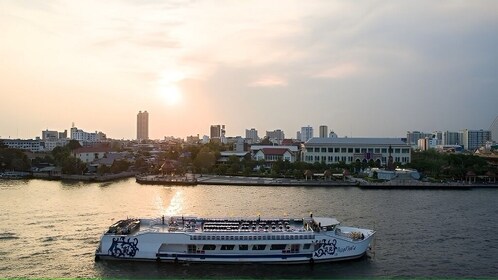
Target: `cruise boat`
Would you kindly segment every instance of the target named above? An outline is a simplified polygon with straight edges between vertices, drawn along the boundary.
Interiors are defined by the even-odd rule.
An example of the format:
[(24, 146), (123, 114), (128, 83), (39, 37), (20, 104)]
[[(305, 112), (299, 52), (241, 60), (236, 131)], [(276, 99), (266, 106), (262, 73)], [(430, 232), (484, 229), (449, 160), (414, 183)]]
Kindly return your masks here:
[(95, 259), (138, 260), (149, 260), (171, 262), (241, 263), (304, 263), (327, 262), (359, 258), (366, 254), (375, 232), (369, 229), (343, 226), (334, 218), (320, 217), (314, 217), (311, 213), (310, 217), (293, 219), (285, 218), (222, 218), (218, 219), (187, 216), (160, 217), (155, 219), (134, 219), (130, 218), (116, 222), (103, 234), (96, 252)]

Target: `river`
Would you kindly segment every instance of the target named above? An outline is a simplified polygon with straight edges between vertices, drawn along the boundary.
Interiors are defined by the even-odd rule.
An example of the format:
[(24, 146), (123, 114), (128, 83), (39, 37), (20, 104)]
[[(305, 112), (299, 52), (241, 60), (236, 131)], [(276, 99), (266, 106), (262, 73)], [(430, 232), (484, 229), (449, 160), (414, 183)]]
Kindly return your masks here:
[[(108, 183), (87, 183), (32, 180), (0, 180), (0, 277), (37, 277), (172, 278), (310, 278), (399, 276), (414, 277), (498, 277), (498, 193), (496, 189), (446, 190), (365, 190), (354, 187), (272, 187), (238, 186), (169, 186), (139, 185), (132, 179)], [(158, 217), (162, 215), (232, 216), (271, 217), (279, 216), (296, 217), (308, 216), (311, 211), (316, 216), (334, 216), (345, 225), (376, 229), (377, 233), (370, 256), (354, 261), (309, 265), (252, 265), (172, 264), (149, 262), (94, 261), (94, 254), (101, 234), (116, 220), (128, 217)]]

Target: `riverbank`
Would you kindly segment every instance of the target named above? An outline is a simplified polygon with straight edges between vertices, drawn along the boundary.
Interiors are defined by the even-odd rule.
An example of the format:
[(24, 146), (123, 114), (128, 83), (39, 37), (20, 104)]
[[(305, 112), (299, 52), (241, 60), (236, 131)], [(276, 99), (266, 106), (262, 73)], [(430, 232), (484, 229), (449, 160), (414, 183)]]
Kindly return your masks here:
[(466, 190), (474, 188), (498, 188), (498, 184), (460, 183), (436, 183), (424, 182), (413, 180), (396, 180), (379, 183), (374, 183), (356, 178), (351, 178), (343, 181), (335, 180), (301, 180), (286, 178), (247, 177), (241, 176), (198, 175), (190, 174), (189, 176), (175, 177), (154, 176), (154, 175), (137, 177), (137, 182), (143, 184), (172, 185), (222, 185), (245, 186), (278, 186), (331, 187), (351, 187), (356, 186), (365, 189), (437, 189), (460, 190)]

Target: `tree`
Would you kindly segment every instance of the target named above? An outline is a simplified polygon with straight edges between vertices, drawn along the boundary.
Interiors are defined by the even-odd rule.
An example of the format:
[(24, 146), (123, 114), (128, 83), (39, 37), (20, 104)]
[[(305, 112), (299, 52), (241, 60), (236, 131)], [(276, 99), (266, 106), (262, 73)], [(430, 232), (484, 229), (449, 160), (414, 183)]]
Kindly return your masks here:
[(216, 158), (214, 152), (212, 151), (207, 147), (203, 147), (199, 152), (196, 157), (194, 161), (194, 165), (201, 173), (206, 172), (214, 166), (216, 162)]
[(71, 140), (67, 143), (65, 147), (66, 147), (71, 151), (73, 151), (74, 150), (82, 147), (80, 143), (78, 142), (80, 141), (75, 140)]
[(62, 173), (67, 174), (83, 174), (83, 173), (86, 168), (86, 166), (80, 159), (72, 157), (67, 157), (69, 158), (64, 159), (62, 163)]
[(233, 155), (229, 157), (226, 164), (227, 164), (228, 168), (228, 172), (233, 174), (237, 174), (241, 169), (241, 163), (238, 157), (234, 155)]
[(124, 160), (115, 160), (111, 166), (110, 168), (110, 172), (114, 173), (118, 173), (127, 171), (130, 165), (128, 161)]
[(5, 149), (9, 147), (5, 144), (4, 143), (1, 139), (0, 141), (0, 149)]
[(27, 171), (30, 169), (31, 165), (29, 160), (25, 153), (22, 150), (9, 148), (2, 148), (0, 151), (0, 169), (4, 170)]

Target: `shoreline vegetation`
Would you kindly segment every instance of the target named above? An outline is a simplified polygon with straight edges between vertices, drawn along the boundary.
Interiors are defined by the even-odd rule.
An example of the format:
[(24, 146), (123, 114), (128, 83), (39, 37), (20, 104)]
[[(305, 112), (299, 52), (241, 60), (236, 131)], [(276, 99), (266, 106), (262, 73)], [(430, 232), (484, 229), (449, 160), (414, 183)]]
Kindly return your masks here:
[(95, 155), (93, 160), (76, 156), (82, 147), (78, 141), (72, 140), (65, 146), (55, 148), (49, 153), (30, 153), (22, 150), (9, 148), (0, 141), (0, 179), (26, 179), (30, 178), (51, 180), (97, 182), (106, 182), (134, 177), (138, 183), (145, 184), (178, 185), (237, 185), (260, 186), (357, 186), (363, 188), (375, 189), (400, 187), (405, 188), (423, 188), (462, 189), (478, 187), (498, 187), (497, 179), (498, 169), (498, 151), (490, 151), (492, 156), (477, 155), (472, 153), (440, 153), (433, 150), (425, 151), (412, 151), (410, 163), (404, 164), (394, 162), (392, 167), (415, 170), (421, 175), (413, 176), (408, 174), (396, 173), (394, 177), (379, 176), (382, 166), (372, 161), (327, 163), (323, 162), (308, 163), (298, 160), (291, 162), (280, 159), (269, 161), (264, 159), (256, 160), (247, 151), (243, 157), (232, 155), (227, 158), (221, 158), (221, 152), (229, 150), (230, 146), (218, 143), (214, 143), (191, 145), (171, 144), (155, 147), (153, 142), (136, 145), (132, 142), (127, 145), (121, 145), (117, 142), (102, 143), (99, 147), (105, 151), (100, 156), (96, 150), (89, 155)]

